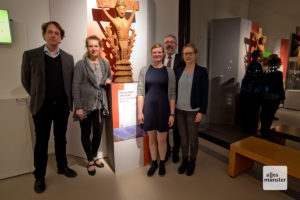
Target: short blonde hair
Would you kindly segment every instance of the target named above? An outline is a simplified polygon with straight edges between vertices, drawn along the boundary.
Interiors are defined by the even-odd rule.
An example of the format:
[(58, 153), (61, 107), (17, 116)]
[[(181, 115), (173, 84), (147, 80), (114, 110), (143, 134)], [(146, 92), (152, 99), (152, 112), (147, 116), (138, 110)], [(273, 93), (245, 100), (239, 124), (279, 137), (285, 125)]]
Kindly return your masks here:
[(164, 49), (162, 45), (163, 44), (157, 43), (156, 43), (152, 45), (151, 50), (151, 52), (152, 54), (152, 50), (156, 48), (161, 48), (164, 54)]

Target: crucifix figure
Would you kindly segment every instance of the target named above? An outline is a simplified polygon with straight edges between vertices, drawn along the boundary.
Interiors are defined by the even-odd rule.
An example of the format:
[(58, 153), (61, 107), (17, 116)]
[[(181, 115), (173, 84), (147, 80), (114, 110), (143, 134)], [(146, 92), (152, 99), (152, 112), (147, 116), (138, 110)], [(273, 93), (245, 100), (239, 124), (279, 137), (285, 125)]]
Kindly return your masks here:
[(262, 29), (263, 28), (259, 27), (259, 31), (258, 33), (254, 32), (253, 36), (254, 36), (256, 42), (257, 48), (257, 50), (260, 50), (263, 55), (265, 49), (264, 47), (267, 40), (267, 37), (262, 34)]
[[(115, 34), (111, 32), (110, 27), (106, 27), (106, 30), (104, 34), (111, 47), (113, 48), (113, 52), (116, 57), (116, 70), (115, 77), (116, 77), (114, 82), (133, 82), (132, 78), (131, 65), (129, 61), (134, 41), (134, 38), (136, 35), (134, 30), (130, 28), (134, 18), (137, 7), (137, 2), (134, 0), (117, 0), (114, 6), (116, 13), (116, 17), (112, 17), (104, 8), (105, 7), (111, 8), (112, 1), (97, 0), (98, 7), (102, 8), (103, 12), (107, 18), (111, 21), (113, 29), (115, 30)], [(126, 10), (132, 8), (132, 12), (128, 20), (125, 16), (126, 14)], [(117, 45), (115, 44), (115, 40), (117, 40)]]

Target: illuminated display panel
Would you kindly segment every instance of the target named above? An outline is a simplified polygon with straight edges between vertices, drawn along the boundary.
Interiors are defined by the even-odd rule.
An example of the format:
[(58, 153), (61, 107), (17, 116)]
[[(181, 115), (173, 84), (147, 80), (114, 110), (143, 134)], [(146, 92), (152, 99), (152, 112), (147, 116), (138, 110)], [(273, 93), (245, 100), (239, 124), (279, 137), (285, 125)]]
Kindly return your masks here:
[(11, 32), (10, 27), (10, 22), (8, 14), (8, 11), (3, 9), (0, 9), (0, 43), (5, 44), (11, 44), (12, 42)]

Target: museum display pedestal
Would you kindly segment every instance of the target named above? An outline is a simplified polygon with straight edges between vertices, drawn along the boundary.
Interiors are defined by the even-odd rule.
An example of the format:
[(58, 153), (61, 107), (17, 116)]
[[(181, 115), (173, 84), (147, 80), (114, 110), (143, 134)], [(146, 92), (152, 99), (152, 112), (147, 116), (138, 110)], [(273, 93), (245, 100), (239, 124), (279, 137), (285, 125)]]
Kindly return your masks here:
[(138, 124), (137, 119), (137, 83), (112, 83), (107, 92), (110, 110), (110, 116), (105, 119), (106, 134), (107, 154), (108, 162), (110, 166), (115, 173), (119, 173), (140, 167), (145, 166), (149, 164), (149, 158), (148, 137), (147, 135)]
[(299, 112), (300, 108), (300, 100), (299, 102), (300, 96), (300, 90), (286, 90), (285, 92), (286, 98), (284, 102), (284, 108), (289, 109), (298, 110)]
[(23, 174), (28, 173), (33, 171), (33, 155), (32, 136), (30, 130), (30, 117), (28, 105), (28, 97), (24, 97), (18, 98), (0, 99), (0, 107), (1, 111), (6, 114), (0, 116), (1, 125), (0, 148), (0, 157), (1, 161), (0, 168), (0, 179), (6, 178)]

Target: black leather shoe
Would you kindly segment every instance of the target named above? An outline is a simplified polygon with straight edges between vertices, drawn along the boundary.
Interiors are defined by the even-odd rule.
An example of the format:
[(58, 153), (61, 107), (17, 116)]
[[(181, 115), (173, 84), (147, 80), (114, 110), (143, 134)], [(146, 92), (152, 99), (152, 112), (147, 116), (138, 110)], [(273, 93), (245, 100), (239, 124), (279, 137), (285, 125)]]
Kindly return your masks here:
[(100, 168), (103, 168), (104, 166), (105, 165), (101, 162), (100, 164), (95, 163), (100, 159), (96, 159), (98, 160), (94, 160), (95, 167), (96, 166)]
[(96, 165), (94, 164), (88, 164), (87, 169), (89, 175), (94, 176), (96, 174), (96, 170), (95, 167), (94, 168), (94, 170), (89, 170), (89, 166), (90, 168), (91, 166), (95, 166)]
[(156, 161), (152, 161), (151, 166), (148, 171), (147, 174), (148, 177), (151, 177), (155, 172), (158, 166), (157, 165), (157, 161), (155, 160)]
[(34, 186), (34, 190), (36, 193), (40, 193), (44, 192), (46, 188), (45, 179), (43, 178), (37, 178), (35, 181)]
[(191, 159), (187, 168), (186, 175), (189, 176), (193, 175), (195, 168), (195, 163), (196, 159)]
[(173, 152), (172, 155), (172, 160), (175, 164), (176, 163), (179, 161), (179, 157), (177, 152)]
[(73, 170), (68, 167), (63, 167), (65, 168), (60, 169), (59, 168), (57, 173), (59, 174), (63, 174), (67, 177), (72, 178), (77, 176), (77, 173)]
[(160, 161), (159, 166), (159, 173), (158, 171), (159, 176), (164, 176), (166, 173), (165, 165), (165, 161)]
[(187, 158), (183, 158), (182, 162), (179, 168), (178, 169), (178, 173), (181, 174), (185, 173), (186, 170), (188, 166), (189, 165), (188, 160)]

